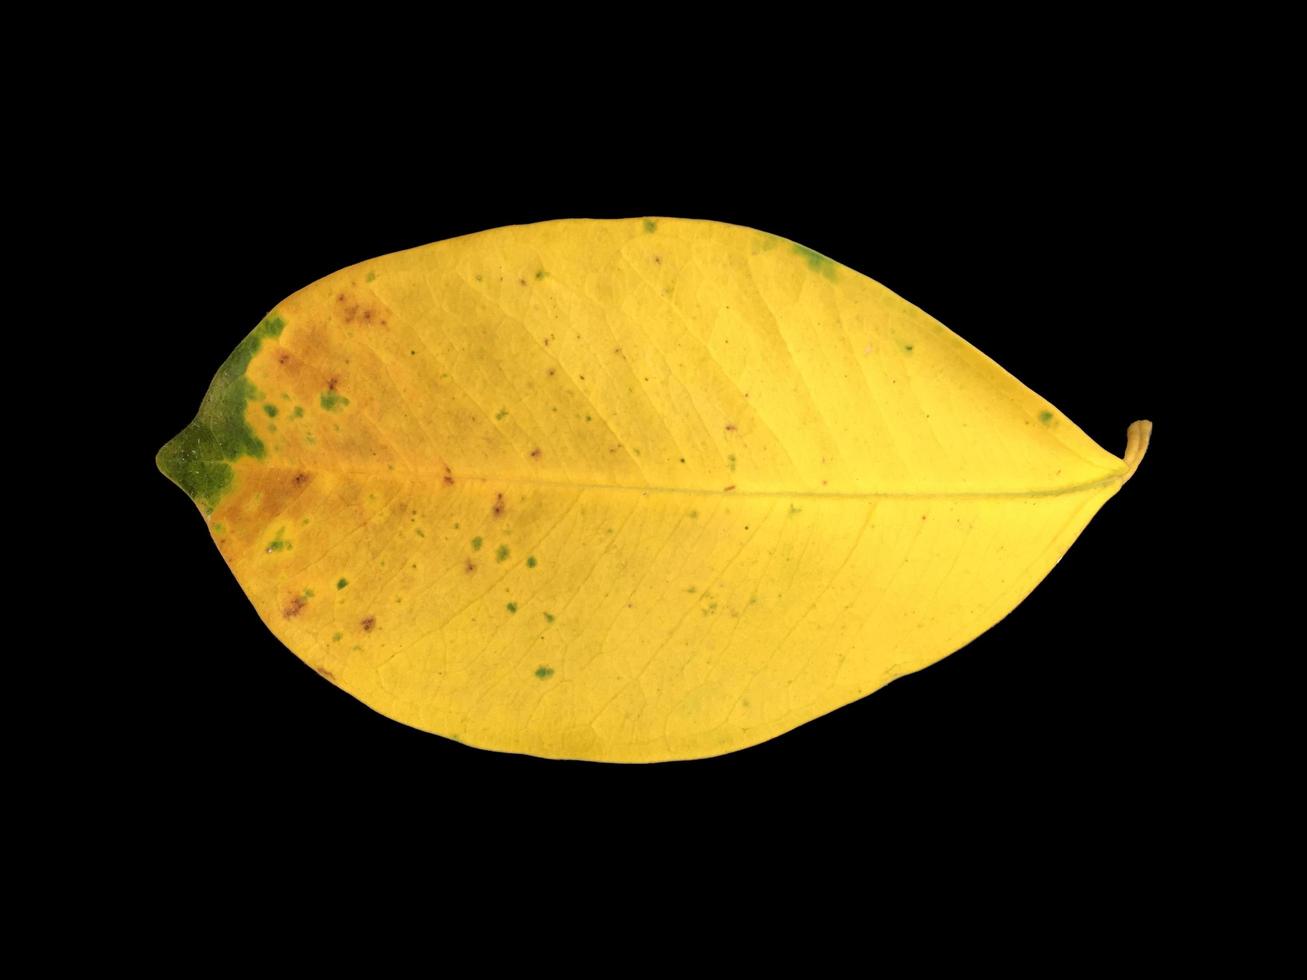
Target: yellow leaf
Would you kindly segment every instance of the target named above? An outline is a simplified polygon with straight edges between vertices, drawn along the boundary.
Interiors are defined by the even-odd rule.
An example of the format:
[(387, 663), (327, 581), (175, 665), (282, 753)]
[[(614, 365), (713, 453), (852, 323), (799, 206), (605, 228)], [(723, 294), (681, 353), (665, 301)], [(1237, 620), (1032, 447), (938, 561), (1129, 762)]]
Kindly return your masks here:
[(566, 220), (489, 231), (367, 261), (319, 280), (281, 302), (222, 365), (193, 423), (159, 452), (159, 467), (198, 503), (224, 557), (269, 629), (316, 671), (390, 718), (479, 747), (553, 757), (648, 762), (715, 755), (767, 740), (950, 654), (1004, 617), (1043, 579), (1099, 508), (1132, 474), (1147, 446), (1149, 423), (1133, 424), (1124, 461), (1103, 450), (1053, 406), (929, 316), (865, 276), (785, 239), (725, 223), (664, 219)]

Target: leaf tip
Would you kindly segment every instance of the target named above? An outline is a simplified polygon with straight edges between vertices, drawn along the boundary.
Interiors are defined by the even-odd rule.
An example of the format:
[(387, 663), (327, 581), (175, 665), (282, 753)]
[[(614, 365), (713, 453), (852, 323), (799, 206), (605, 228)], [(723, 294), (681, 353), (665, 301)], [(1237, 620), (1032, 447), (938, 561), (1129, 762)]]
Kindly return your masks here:
[(1127, 468), (1122, 480), (1122, 485), (1132, 477), (1146, 453), (1150, 440), (1152, 429), (1152, 422), (1148, 420), (1137, 420), (1128, 427), (1127, 436), (1127, 444), (1123, 458)]

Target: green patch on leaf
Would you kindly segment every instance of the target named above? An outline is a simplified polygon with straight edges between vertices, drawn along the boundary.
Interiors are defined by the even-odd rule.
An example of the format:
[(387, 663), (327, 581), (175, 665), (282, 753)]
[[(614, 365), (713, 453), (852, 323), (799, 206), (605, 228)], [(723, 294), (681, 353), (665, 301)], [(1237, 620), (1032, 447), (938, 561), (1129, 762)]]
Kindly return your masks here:
[(533, 556), (529, 556), (526, 562), (527, 568), (534, 568), (538, 565), (537, 559)]
[(507, 611), (510, 613), (516, 613), (518, 607), (515, 602), (509, 602), (506, 606)]
[(545, 680), (552, 676), (555, 672), (553, 668), (546, 665), (541, 665), (534, 671), (534, 675), (541, 680)]
[(496, 561), (501, 563), (509, 557), (510, 551), (507, 545), (501, 544), (496, 551)]
[(256, 389), (245, 376), (248, 365), (265, 340), (279, 337), (286, 323), (280, 315), (273, 313), (267, 316), (237, 347), (218, 370), (202, 402), (196, 417), (183, 431), (167, 443), (156, 456), (157, 467), (196, 502), (212, 510), (230, 487), (233, 477), (232, 462), (244, 456), (264, 458), (265, 447), (246, 420), (246, 404), (255, 398)]
[(323, 409), (329, 411), (337, 411), (344, 407), (349, 405), (349, 399), (334, 391), (325, 391), (320, 396), (320, 404)]
[(803, 257), (808, 262), (809, 268), (832, 280), (836, 278), (836, 271), (834, 261), (814, 250), (796, 243), (792, 249), (794, 253)]
[(349, 584), (347, 579), (341, 577), (336, 584), (337, 591), (343, 589)]
[(278, 414), (278, 408), (275, 404), (269, 403), (265, 403), (263, 408), (266, 414), (271, 418), (275, 418)]

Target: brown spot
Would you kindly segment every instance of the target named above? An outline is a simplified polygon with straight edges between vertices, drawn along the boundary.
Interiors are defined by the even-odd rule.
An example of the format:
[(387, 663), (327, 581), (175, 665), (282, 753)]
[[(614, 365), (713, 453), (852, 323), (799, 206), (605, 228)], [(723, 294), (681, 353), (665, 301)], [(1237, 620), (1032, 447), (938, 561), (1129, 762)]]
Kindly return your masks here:
[(360, 626), (366, 632), (370, 632), (375, 626), (375, 616), (369, 616), (361, 620)]
[(290, 356), (288, 352), (283, 351), (278, 354), (278, 362), (280, 365), (284, 365), (288, 363), (290, 359)]
[(504, 499), (502, 493), (497, 493), (496, 497), (496, 501), (492, 509), (495, 516), (502, 516), (505, 508)]
[(661, 264), (661, 260), (660, 256), (655, 255), (652, 260), (657, 264)]
[(544, 338), (543, 344), (547, 347), (550, 345), (550, 338)]
[(927, 515), (924, 514), (920, 516), (923, 521), (927, 520)]
[(476, 566), (469, 558), (465, 565), (465, 569), (467, 573), (471, 573), (475, 571)]
[(295, 595), (287, 604), (282, 611), (285, 618), (293, 618), (299, 614), (303, 607), (307, 604), (307, 600), (301, 595)]
[(613, 353), (616, 354), (620, 354), (622, 353), (622, 349), (619, 345), (619, 347), (614, 348)]
[(338, 378), (333, 376), (328, 380), (327, 387), (329, 391), (335, 391), (338, 383)]
[(454, 479), (451, 474), (447, 473), (441, 478), (444, 485), (451, 486), (455, 483)]
[(533, 458), (539, 458), (541, 455), (541, 450), (538, 446), (537, 448), (533, 449), (530, 455)]
[(725, 425), (725, 431), (730, 432), (737, 431), (737, 427), (734, 423)]
[(724, 492), (732, 491), (736, 488), (735, 485), (731, 485), (724, 487)]
[(315, 670), (321, 675), (334, 683), (335, 679), (334, 674), (325, 668), (320, 666), (315, 666)]
[(370, 322), (372, 318), (372, 312), (369, 310), (363, 313), (363, 319)]
[(292, 481), (295, 486), (300, 487), (306, 485), (311, 480), (311, 476), (305, 472), (300, 472), (295, 475)]
[(339, 294), (338, 293), (337, 302), (344, 302), (345, 297), (343, 293)]
[(519, 284), (523, 286), (527, 286), (527, 281), (523, 278), (519, 278)]

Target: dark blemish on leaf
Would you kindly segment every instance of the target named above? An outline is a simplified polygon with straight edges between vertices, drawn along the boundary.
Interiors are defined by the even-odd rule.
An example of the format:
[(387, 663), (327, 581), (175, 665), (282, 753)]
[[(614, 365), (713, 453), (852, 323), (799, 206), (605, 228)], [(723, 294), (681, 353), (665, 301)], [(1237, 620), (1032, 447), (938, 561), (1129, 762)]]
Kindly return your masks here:
[(653, 256), (653, 260), (655, 264), (661, 264), (661, 257), (657, 255)]
[(684, 464), (686, 463), (686, 459), (683, 457), (681, 458), (680, 459), (680, 463)]
[(418, 537), (424, 538), (425, 536), (424, 531), (420, 528), (416, 529), (415, 528), (415, 532)]
[(791, 503), (789, 510), (790, 517), (791, 516), (798, 514), (803, 511), (792, 504)]
[(375, 616), (368, 616), (361, 620), (360, 625), (364, 632), (368, 632), (372, 631), (375, 625)]
[(297, 595), (292, 597), (283, 609), (283, 616), (286, 618), (293, 618), (299, 614), (303, 607), (307, 604), (307, 599), (303, 596)]
[(309, 474), (305, 472), (299, 472), (293, 477), (292, 482), (296, 487), (301, 487), (308, 483), (311, 478)]
[(506, 417), (509, 414), (505, 408), (501, 408), (494, 416), (497, 421), (499, 421)]
[(476, 566), (470, 559), (465, 562), (465, 571), (470, 574), (475, 571)]
[(904, 347), (905, 352), (912, 353), (914, 349), (914, 345), (910, 344), (905, 344)]
[(350, 405), (350, 400), (346, 397), (339, 395), (334, 390), (330, 390), (320, 395), (320, 404), (323, 409), (329, 411), (336, 411), (345, 406)]
[(549, 368), (547, 371), (547, 376), (553, 377), (556, 372), (554, 368)]
[(528, 284), (525, 278), (519, 278), (519, 284), (524, 287)]
[(538, 565), (537, 559), (533, 556), (529, 556), (526, 562), (527, 568), (534, 568)]
[(316, 666), (315, 669), (320, 675), (334, 683), (335, 679), (334, 675), (328, 670), (325, 668), (320, 666)]
[(271, 403), (266, 403), (263, 407), (266, 414), (271, 418), (275, 418), (278, 413), (278, 409), (276, 405)]
[(737, 426), (733, 423), (725, 425), (725, 431), (729, 432), (733, 432), (738, 431)]
[(1054, 416), (1052, 412), (1046, 410), (1040, 412), (1039, 419), (1043, 424), (1048, 425), (1053, 421)]
[(531, 451), (530, 456), (533, 458), (539, 458), (541, 455), (541, 449), (538, 447)]
[(539, 268), (535, 274), (536, 280), (542, 280), (545, 278), (546, 274), (545, 270)]
[(342, 639), (343, 635), (340, 631), (333, 634), (332, 639), (333, 642), (338, 642)]
[(502, 493), (497, 493), (496, 497), (496, 501), (492, 509), (493, 514), (498, 517), (503, 515), (505, 508), (504, 499)]
[(348, 584), (348, 580), (342, 577), (337, 581), (336, 586), (337, 590), (344, 589)]
[(283, 351), (278, 354), (277, 360), (280, 365), (284, 365), (288, 363), (290, 359), (290, 353)]
[(335, 391), (338, 383), (338, 377), (331, 377), (327, 383), (327, 387), (328, 391)]
[(548, 623), (552, 623), (555, 621), (555, 617), (552, 613), (546, 612), (542, 614)]
[(415, 350), (411, 350), (410, 352), (411, 356), (415, 356), (416, 355), (416, 351)]
[(727, 492), (732, 491), (736, 488), (735, 485), (730, 485), (723, 488), (723, 492)]
[(508, 546), (501, 544), (496, 551), (496, 562), (501, 563), (507, 559), (510, 553)]
[(735, 454), (728, 454), (728, 467), (730, 471), (734, 472), (736, 469), (737, 462)]
[(343, 293), (339, 294), (338, 293), (337, 302), (344, 302), (345, 297)]
[(292, 418), (301, 418), (304, 413), (303, 406), (296, 406), (292, 413)]
[(540, 665), (534, 673), (537, 678), (544, 680), (550, 677), (554, 674), (554, 669), (545, 665)]
[(515, 614), (518, 608), (516, 602), (509, 602), (506, 606), (507, 611), (511, 614)]
[(647, 218), (643, 220), (643, 229), (645, 233), (655, 233), (657, 226), (657, 222)]
[[(451, 487), (455, 482), (450, 468), (447, 464), (445, 467), (445, 473), (442, 479), (444, 484)], [(457, 528), (457, 523), (454, 528)]]
[(478, 550), (482, 547), (483, 541), (482, 537), (477, 536), (472, 539), (471, 544), (473, 550)]
[(365, 282), (370, 282), (374, 281), (376, 277), (375, 272), (369, 271), (366, 276)]

